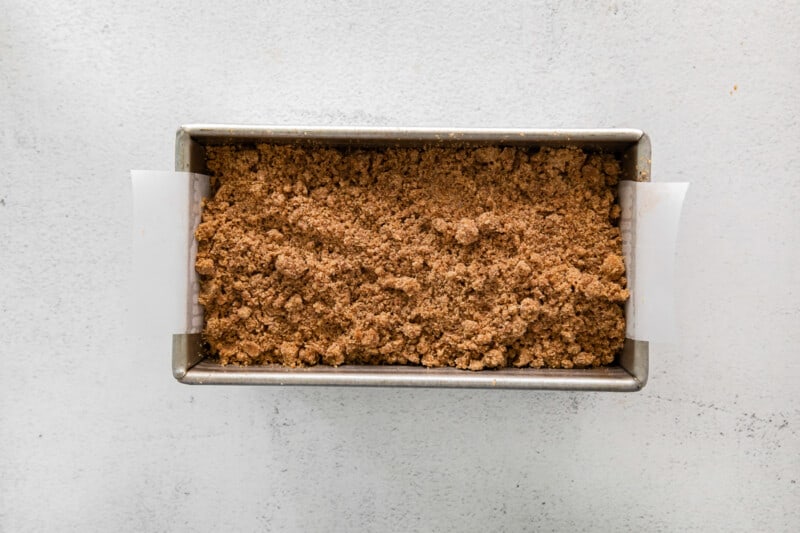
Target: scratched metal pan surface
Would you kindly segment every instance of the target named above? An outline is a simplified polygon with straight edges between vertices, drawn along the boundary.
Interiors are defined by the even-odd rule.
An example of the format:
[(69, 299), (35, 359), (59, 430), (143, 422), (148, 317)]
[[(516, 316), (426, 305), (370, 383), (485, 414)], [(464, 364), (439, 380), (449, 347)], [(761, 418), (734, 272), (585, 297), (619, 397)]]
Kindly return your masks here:
[[(429, 368), (408, 366), (368, 366), (346, 365), (335, 367), (286, 368), (278, 365), (240, 367), (219, 365), (205, 358), (199, 334), (180, 334), (173, 337), (173, 374), (178, 381), (188, 384), (241, 385), (296, 385), (512, 389), (555, 390), (638, 391), (646, 384), (648, 372), (648, 342), (626, 339), (622, 353), (612, 366), (587, 369), (508, 369), (473, 372), (451, 368)], [(585, 149), (617, 153), (622, 158), (623, 180), (650, 181), (650, 141), (642, 131), (634, 129), (515, 129), (310, 127), (262, 126), (196, 124), (179, 127), (176, 139), (176, 171), (206, 172), (206, 146), (243, 143), (275, 143), (312, 144), (345, 147), (427, 146), (452, 144), (465, 145), (496, 145), (530, 147), (555, 146), (577, 146)]]

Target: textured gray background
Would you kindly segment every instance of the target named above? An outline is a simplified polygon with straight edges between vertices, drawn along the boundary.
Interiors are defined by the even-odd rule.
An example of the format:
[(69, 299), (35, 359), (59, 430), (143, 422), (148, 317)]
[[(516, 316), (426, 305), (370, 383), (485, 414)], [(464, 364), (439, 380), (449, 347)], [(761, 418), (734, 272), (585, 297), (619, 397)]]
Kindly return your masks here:
[[(799, 172), (800, 7), (797, 2), (679, 2), (570, 2), (414, 4), (355, 3), (284, 5), (248, 1), (224, 8), (218, 1), (109, 3), (61, 2), (36, 7), (20, 1), (1, 0), (0, 24), (0, 531), (175, 530), (554, 530), (793, 531), (800, 529), (800, 273)], [(167, 358), (129, 330), (130, 201), (129, 168), (171, 169), (174, 131), (180, 123), (204, 121), (288, 124), (642, 128), (652, 136), (654, 180), (691, 180), (677, 255), (677, 295), (681, 338), (674, 345), (651, 348), (652, 380), (642, 393), (626, 394), (186, 387), (173, 382)]]

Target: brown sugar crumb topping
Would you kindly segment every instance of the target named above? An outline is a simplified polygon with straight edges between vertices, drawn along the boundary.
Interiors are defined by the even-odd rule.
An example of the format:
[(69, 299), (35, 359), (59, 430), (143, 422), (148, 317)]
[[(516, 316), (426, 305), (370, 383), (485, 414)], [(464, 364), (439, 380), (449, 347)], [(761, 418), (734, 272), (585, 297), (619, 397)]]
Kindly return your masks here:
[(622, 304), (628, 298), (618, 223), (620, 213), (615, 194), (621, 166), (611, 154), (589, 154), (577, 148), (529, 150), (509, 147), (346, 149), (263, 144), (255, 147), (229, 146), (208, 148), (213, 196), (205, 202), (202, 221), (196, 233), (199, 244), (196, 268), (201, 280), (200, 302), (205, 308), (204, 338), (219, 362), (249, 365), (275, 363), (290, 366), (358, 364), (406, 364), (478, 370), (511, 366), (563, 368), (600, 366), (611, 363), (623, 344), (625, 328)]

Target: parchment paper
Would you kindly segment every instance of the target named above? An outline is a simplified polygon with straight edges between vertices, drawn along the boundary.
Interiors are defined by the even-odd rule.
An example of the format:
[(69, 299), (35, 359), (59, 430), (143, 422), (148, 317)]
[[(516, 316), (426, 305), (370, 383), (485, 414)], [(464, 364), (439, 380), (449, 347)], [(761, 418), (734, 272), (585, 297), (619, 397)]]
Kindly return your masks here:
[[(197, 248), (194, 232), (200, 220), (202, 198), (208, 194), (209, 178), (201, 174), (182, 172), (135, 170), (131, 172), (134, 208), (134, 276), (141, 324), (149, 331), (162, 330), (165, 335), (200, 332), (203, 324), (202, 308), (197, 304), (198, 284), (194, 266)], [(673, 297), (675, 249), (680, 215), (688, 183), (646, 183), (623, 181), (619, 186), (623, 250), (631, 296), (626, 304), (626, 337), (638, 340), (670, 340), (676, 335)]]

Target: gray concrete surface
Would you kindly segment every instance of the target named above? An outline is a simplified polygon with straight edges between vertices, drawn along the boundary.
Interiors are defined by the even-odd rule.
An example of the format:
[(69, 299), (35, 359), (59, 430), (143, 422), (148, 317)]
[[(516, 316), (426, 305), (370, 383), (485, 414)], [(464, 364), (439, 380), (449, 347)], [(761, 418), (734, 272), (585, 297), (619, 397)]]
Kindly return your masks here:
[[(376, 3), (156, 2), (1, 2), (0, 27), (0, 531), (356, 531), (416, 530), (509, 531), (797, 531), (800, 527), (800, 273), (799, 44), (800, 8), (797, 2), (647, 2), (411, 3)], [(652, 135), (654, 180), (691, 180), (676, 260), (680, 341), (651, 348), (652, 380), (641, 394), (615, 394), (191, 387), (173, 382), (167, 357), (153, 349), (158, 340), (130, 332), (130, 213), (129, 168), (171, 169), (174, 131), (179, 124), (202, 121), (285, 124), (578, 127), (638, 127)]]

